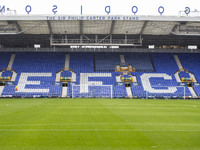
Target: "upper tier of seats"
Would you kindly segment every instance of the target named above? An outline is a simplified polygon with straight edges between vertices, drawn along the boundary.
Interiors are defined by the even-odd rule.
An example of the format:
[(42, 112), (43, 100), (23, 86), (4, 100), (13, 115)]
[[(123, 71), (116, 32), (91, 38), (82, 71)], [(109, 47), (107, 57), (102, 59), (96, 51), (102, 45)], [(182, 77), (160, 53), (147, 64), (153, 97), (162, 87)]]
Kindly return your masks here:
[(0, 56), (0, 71), (8, 66), (11, 54), (9, 53), (3, 53), (5, 52), (2, 53), (1, 51)]
[(150, 56), (148, 53), (124, 53), (124, 56), (127, 63), (133, 66), (136, 70), (136, 72), (154, 72), (153, 64), (151, 63)]
[(115, 67), (121, 63), (120, 59), (120, 55), (123, 55), (126, 63), (130, 65), (135, 68), (137, 72), (152, 72), (154, 71), (153, 66), (152, 62), (151, 64), (150, 55), (147, 53), (113, 53), (109, 52), (111, 53), (95, 53), (95, 63), (96, 71), (104, 71), (111, 72), (115, 71)]
[(115, 70), (116, 65), (119, 65), (120, 63), (120, 53), (96, 53), (95, 56), (95, 63), (96, 71), (112, 72), (116, 71)]

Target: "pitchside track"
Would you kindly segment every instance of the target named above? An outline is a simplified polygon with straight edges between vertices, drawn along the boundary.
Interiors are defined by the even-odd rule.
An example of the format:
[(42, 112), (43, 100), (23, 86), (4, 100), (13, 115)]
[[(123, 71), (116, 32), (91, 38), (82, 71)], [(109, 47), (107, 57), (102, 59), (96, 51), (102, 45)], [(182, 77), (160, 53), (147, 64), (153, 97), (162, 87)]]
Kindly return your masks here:
[(134, 150), (149, 149), (168, 149), (173, 150), (177, 149), (186, 150), (190, 149), (195, 150), (200, 149), (200, 101), (196, 100), (145, 100), (123, 99), (0, 99), (0, 150), (19, 150), (23, 149), (32, 150), (100, 150), (119, 150), (136, 149)]

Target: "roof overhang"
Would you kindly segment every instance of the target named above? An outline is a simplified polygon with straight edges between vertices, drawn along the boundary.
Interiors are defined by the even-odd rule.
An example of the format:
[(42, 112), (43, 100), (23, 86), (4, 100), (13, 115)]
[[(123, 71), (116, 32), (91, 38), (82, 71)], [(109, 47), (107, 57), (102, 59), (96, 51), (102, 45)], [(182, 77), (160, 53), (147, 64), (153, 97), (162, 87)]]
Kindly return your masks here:
[[(13, 16), (0, 16), (0, 35), (17, 35), (21, 34), (34, 35), (51, 35), (50, 41), (51, 45), (65, 46), (68, 45), (86, 45), (90, 44), (97, 45), (111, 45), (134, 46), (142, 46), (142, 35), (150, 35), (157, 36), (162, 35), (166, 36), (170, 35), (191, 36), (200, 36), (200, 17), (178, 16), (139, 16), (135, 15), (129, 16), (113, 15), (115, 16), (109, 15), (104, 16), (100, 15), (52, 15), (28, 15), (22, 16), (17, 15)], [(129, 35), (140, 35), (140, 37), (136, 39), (129, 38)], [(121, 37), (113, 38), (114, 35), (121, 35)], [(53, 35), (58, 35), (55, 39)], [(69, 35), (73, 35), (73, 39), (72, 36)]]
[(2, 15), (0, 18), (0, 20), (38, 20), (123, 20), (142, 21), (188, 21), (186, 22), (195, 21), (200, 22), (200, 17), (198, 16), (190, 17), (192, 16), (161, 16), (163, 15), (157, 16), (147, 16), (129, 15), (109, 15), (103, 16), (105, 15), (20, 15), (14, 15), (10, 16)]

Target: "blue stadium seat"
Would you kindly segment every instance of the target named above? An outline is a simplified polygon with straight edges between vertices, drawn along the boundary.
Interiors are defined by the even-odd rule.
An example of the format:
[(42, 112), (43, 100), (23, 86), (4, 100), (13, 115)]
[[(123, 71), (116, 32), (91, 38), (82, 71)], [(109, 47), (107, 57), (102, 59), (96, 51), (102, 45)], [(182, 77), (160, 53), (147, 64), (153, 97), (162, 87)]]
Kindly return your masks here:
[[(200, 83), (200, 54), (198, 53), (186, 53), (182, 54), (178, 54), (180, 60), (183, 66), (183, 68), (188, 69), (188, 71), (194, 74), (198, 83)], [(195, 91), (198, 96), (200, 96), (200, 87), (194, 87)]]
[[(177, 87), (177, 90), (173, 93), (155, 93), (146, 92), (142, 84), (141, 76), (148, 73), (163, 74), (171, 76), (172, 80), (166, 80), (161, 77), (151, 78), (149, 80), (151, 85), (154, 90), (165, 90), (170, 86), (174, 87), (177, 86), (177, 82), (175, 78), (174, 73), (179, 69), (172, 54), (170, 53), (152, 53), (151, 56), (147, 53), (79, 53), (73, 52), (75, 53), (69, 53), (70, 59), (69, 68), (73, 70), (76, 74), (76, 84), (80, 84), (81, 73), (102, 73), (102, 76), (88, 78), (88, 82), (102, 82), (103, 85), (113, 85), (112, 89), (113, 97), (119, 98), (122, 97), (127, 97), (126, 89), (125, 86), (116, 86), (116, 76), (121, 74), (114, 72), (116, 65), (120, 64), (120, 55), (124, 55), (126, 62), (136, 68), (136, 72), (131, 74), (137, 77), (137, 80), (140, 86), (132, 86), (131, 89), (133, 95), (141, 98), (150, 97), (174, 97), (174, 98), (183, 96), (184, 90), (182, 87)], [(15, 91), (15, 85), (6, 85), (3, 91), (2, 96), (8, 95), (26, 97), (38, 97), (61, 96), (62, 92), (62, 86), (55, 85), (56, 73), (60, 71), (64, 67), (65, 61), (65, 53), (17, 53), (16, 55), (12, 69), (18, 73), (14, 84), (18, 85), (22, 75), (29, 73), (27, 80), (30, 84), (26, 84), (24, 88), (29, 90), (19, 91)], [(196, 76), (198, 82), (200, 82), (200, 75), (199, 77), (200, 69), (200, 54), (178, 54), (180, 58), (181, 62), (185, 69), (187, 69)], [(110, 92), (111, 88), (106, 88), (102, 86), (89, 86), (89, 92), (80, 94), (80, 89), (74, 90), (73, 96), (82, 97), (107, 97)], [(1, 69), (6, 68), (9, 62), (11, 54), (9, 53), (1, 53), (0, 58), (0, 65)], [(71, 72), (67, 71), (63, 71), (60, 77), (71, 77)], [(72, 97), (72, 87), (68, 86), (67, 96)], [(1, 74), (6, 77), (12, 75), (12, 71), (6, 71)], [(186, 86), (185, 90), (186, 96), (192, 96), (189, 90)], [(198, 96), (200, 96), (200, 87), (194, 87), (195, 90)], [(180, 72), (180, 77), (188, 77), (188, 73)], [(33, 76), (37, 73), (38, 74), (42, 73), (47, 76)], [(104, 76), (107, 72), (110, 76)], [(21, 83), (27, 79), (22, 79)], [(123, 77), (128, 77), (128, 74)], [(18, 87), (19, 89), (24, 87)]]

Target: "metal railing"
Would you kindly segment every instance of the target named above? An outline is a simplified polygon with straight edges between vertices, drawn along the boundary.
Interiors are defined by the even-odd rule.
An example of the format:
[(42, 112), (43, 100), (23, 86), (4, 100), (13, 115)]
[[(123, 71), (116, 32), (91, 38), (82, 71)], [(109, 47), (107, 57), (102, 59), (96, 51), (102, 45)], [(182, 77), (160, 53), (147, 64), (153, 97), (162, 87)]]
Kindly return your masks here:
[(97, 45), (95, 46), (100, 45), (117, 45), (121, 46), (119, 45), (132, 46), (142, 46), (142, 41), (139, 39), (101, 39), (97, 40), (91, 39), (82, 39), (84, 40), (78, 39), (57, 39), (53, 38), (52, 40), (51, 38), (51, 45), (53, 46), (57, 46), (61, 45), (59, 46), (70, 45)]

